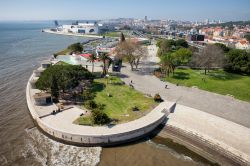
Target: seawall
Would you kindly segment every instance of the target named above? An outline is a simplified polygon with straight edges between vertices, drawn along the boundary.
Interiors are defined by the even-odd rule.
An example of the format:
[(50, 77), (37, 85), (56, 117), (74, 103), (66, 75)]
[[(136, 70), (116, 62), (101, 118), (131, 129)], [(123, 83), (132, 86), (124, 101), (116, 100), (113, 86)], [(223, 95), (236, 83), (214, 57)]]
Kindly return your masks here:
[[(33, 75), (32, 75), (29, 80), (27, 84), (26, 91), (26, 95), (27, 103), (30, 113), (36, 124), (39, 128), (52, 137), (56, 139), (67, 143), (76, 145), (93, 146), (103, 146), (129, 142), (144, 136), (148, 134), (158, 126), (166, 121), (166, 107), (165, 103), (162, 103), (145, 116), (141, 118), (127, 123), (121, 124), (116, 125), (111, 127), (105, 126), (91, 127), (93, 126), (83, 126), (72, 124), (70, 129), (68, 128), (63, 128), (63, 125), (58, 125), (57, 127), (52, 123), (40, 118), (36, 110), (37, 106), (35, 105), (31, 95), (31, 91), (32, 87), (31, 88), (30, 80), (32, 79)], [(47, 106), (39, 106), (39, 110), (40, 109)]]

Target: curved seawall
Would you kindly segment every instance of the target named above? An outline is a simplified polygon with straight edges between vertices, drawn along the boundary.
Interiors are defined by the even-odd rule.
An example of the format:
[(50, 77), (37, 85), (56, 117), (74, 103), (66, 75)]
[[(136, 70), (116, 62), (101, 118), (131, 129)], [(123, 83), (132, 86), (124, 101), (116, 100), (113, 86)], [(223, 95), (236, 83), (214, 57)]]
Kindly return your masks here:
[(58, 125), (56, 126), (54, 122), (43, 120), (45, 119), (40, 118), (38, 113), (35, 109), (42, 109), (47, 106), (39, 106), (39, 107), (34, 104), (34, 100), (31, 93), (32, 89), (30, 81), (33, 77), (33, 74), (29, 80), (27, 84), (26, 90), (26, 94), (27, 104), (31, 115), (35, 122), (43, 131), (51, 136), (56, 139), (72, 144), (76, 144), (90, 146), (99, 145), (103, 146), (116, 144), (128, 142), (139, 138), (144, 136), (148, 134), (153, 130), (160, 124), (165, 122), (166, 118), (167, 106), (165, 102), (160, 104), (148, 114), (141, 118), (127, 123), (121, 124), (116, 125), (111, 127), (105, 126), (91, 127), (93, 126), (83, 126), (74, 124), (66, 125)]

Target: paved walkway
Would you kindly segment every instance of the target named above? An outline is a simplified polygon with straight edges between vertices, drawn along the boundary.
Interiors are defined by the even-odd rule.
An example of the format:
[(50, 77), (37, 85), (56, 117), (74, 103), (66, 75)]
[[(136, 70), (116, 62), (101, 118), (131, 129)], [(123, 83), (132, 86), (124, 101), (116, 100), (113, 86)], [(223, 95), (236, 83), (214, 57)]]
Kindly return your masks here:
[(170, 125), (199, 136), (206, 140), (215, 144), (239, 156), (241, 156), (248, 161), (250, 161), (250, 129), (241, 125), (232, 122), (205, 112), (178, 104), (177, 103), (174, 113), (169, 114), (167, 124), (165, 125)]
[[(166, 125), (170, 125), (192, 133), (212, 142), (235, 154), (244, 158), (249, 162), (250, 160), (250, 103), (237, 100), (229, 97), (208, 92), (194, 88), (181, 87), (173, 84), (160, 81), (159, 79), (152, 75), (152, 72), (157, 65), (157, 59), (153, 51), (150, 51), (151, 56), (144, 60), (139, 71), (131, 72), (129, 65), (122, 69), (122, 78), (128, 85), (132, 79), (133, 81), (133, 86), (138, 90), (146, 94), (151, 94), (152, 96), (158, 92), (164, 100), (178, 102), (174, 111), (175, 112), (170, 114)], [(167, 89), (165, 89), (165, 84), (169, 85)]]
[[(250, 128), (250, 103), (238, 100), (228, 96), (225, 96), (205, 91), (194, 88), (190, 88), (181, 86), (177, 86), (173, 84), (164, 82), (152, 75), (152, 71), (157, 67), (157, 62), (158, 60), (155, 56), (156, 48), (152, 46), (149, 50), (150, 56), (143, 62), (139, 71), (131, 72), (129, 65), (128, 67), (122, 68), (121, 72), (124, 76), (123, 80), (128, 83), (133, 80), (135, 88), (144, 93), (153, 95), (159, 93), (165, 100), (172, 101), (178, 101), (178, 103), (187, 106), (218, 116), (231, 121), (242, 125)], [(168, 85), (168, 89), (164, 89), (166, 84)]]

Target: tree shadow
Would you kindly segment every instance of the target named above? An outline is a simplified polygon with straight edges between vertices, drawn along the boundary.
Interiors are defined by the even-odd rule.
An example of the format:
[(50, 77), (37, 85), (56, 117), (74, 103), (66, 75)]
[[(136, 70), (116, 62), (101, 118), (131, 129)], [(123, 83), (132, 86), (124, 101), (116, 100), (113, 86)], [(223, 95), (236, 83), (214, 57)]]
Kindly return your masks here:
[(211, 79), (218, 80), (233, 80), (240, 79), (241, 77), (241, 75), (234, 74), (230, 73), (222, 72), (211, 71), (213, 72), (208, 72), (208, 74), (207, 74)]
[(154, 73), (155, 69), (159, 68), (158, 63), (154, 62), (141, 62), (138, 68), (139, 69), (134, 69), (134, 72), (140, 75), (152, 75)]
[(191, 79), (190, 78), (190, 74), (189, 73), (181, 72), (175, 72), (173, 76), (172, 77), (176, 79), (183, 80)]
[(99, 92), (103, 91), (106, 87), (107, 86), (103, 83), (97, 82), (93, 82), (91, 88), (91, 92), (95, 94), (98, 92)]

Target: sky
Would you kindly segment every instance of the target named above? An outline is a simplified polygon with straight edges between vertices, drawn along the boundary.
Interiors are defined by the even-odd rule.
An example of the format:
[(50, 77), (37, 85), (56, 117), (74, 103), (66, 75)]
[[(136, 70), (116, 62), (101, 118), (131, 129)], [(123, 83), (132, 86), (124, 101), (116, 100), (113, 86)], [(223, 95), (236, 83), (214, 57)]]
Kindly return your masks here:
[(150, 19), (172, 19), (176, 20), (199, 21), (206, 19), (227, 21), (246, 20), (250, 20), (250, 0), (0, 0), (0, 21), (23, 20), (56, 20), (54, 19), (63, 20), (94, 20), (116, 18), (143, 18), (146, 16)]

